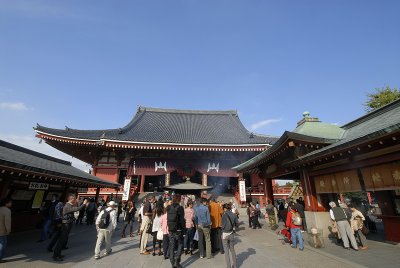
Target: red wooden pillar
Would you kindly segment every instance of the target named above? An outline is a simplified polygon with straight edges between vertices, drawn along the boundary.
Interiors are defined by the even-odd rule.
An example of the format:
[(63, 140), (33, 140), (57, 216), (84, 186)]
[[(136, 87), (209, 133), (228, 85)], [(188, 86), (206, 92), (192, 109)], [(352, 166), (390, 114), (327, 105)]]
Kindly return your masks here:
[(318, 203), (317, 197), (315, 189), (314, 181), (311, 180), (306, 169), (301, 169), (300, 172), (300, 178), (304, 196), (305, 208), (306, 211), (315, 211), (313, 212), (320, 211), (324, 211), (323, 207), (319, 208)]
[(270, 178), (266, 178), (268, 179), (264, 179), (264, 182), (265, 194), (267, 202), (268, 202), (269, 199), (272, 203), (273, 205), (274, 201), (273, 190), (272, 179)]
[(139, 192), (142, 193), (144, 192), (144, 187), (145, 179), (145, 175), (141, 175), (140, 188)]

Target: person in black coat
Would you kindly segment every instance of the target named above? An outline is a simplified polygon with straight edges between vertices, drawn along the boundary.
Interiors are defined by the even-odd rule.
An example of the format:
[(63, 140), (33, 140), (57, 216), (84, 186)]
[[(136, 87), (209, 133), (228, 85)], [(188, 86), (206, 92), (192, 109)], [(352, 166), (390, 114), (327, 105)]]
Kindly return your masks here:
[(129, 200), (125, 209), (125, 215), (124, 213), (123, 223), (124, 223), (121, 236), (124, 237), (126, 237), (125, 232), (128, 225), (129, 225), (130, 229), (130, 237), (133, 237), (133, 225), (134, 219), (136, 212), (136, 207), (135, 207), (133, 202)]

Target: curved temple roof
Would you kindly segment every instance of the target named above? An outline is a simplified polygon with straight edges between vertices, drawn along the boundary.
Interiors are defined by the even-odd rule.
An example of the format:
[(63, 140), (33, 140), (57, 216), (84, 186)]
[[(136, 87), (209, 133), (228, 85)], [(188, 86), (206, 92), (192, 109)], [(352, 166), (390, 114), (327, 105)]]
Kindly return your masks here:
[(70, 162), (65, 161), (27, 149), (4, 141), (0, 140), (0, 166), (16, 169), (36, 174), (42, 174), (50, 177), (55, 176), (90, 185), (93, 185), (105, 187), (119, 187), (119, 184), (104, 180), (92, 175), (72, 166)]
[(143, 107), (139, 107), (135, 116), (125, 127), (117, 129), (93, 130), (79, 130), (67, 128), (65, 129), (56, 129), (45, 127), (38, 125), (35, 129), (38, 133), (51, 135), (64, 138), (98, 141), (103, 140), (107, 141), (130, 142), (157, 143), (195, 145), (201, 144), (208, 145), (246, 145), (251, 146), (272, 144), (276, 139), (276, 137), (256, 135), (248, 131), (241, 122), (236, 111), (209, 111), (187, 110), (162, 109)]

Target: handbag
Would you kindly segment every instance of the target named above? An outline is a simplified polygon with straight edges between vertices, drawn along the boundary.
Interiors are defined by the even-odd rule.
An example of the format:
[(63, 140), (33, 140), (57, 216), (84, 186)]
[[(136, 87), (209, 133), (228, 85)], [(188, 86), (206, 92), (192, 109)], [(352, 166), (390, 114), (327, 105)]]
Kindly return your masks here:
[(370, 231), (364, 224), (361, 229), (361, 231), (364, 235), (368, 235)]
[(151, 234), (152, 234), (152, 228), (153, 224), (151, 223), (149, 223), (146, 230), (146, 233)]
[(158, 238), (156, 239), (160, 241), (163, 240), (163, 233), (162, 228), (159, 228), (157, 232), (156, 238)]
[(193, 240), (198, 241), (199, 239), (199, 234), (197, 229), (196, 232), (195, 232)]

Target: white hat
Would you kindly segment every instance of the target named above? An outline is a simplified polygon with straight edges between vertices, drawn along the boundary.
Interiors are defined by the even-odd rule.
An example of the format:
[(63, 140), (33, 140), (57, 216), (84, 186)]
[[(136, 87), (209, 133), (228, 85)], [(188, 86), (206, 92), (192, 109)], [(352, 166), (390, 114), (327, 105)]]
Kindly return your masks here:
[(116, 206), (116, 202), (112, 201), (111, 200), (108, 204), (108, 206)]

